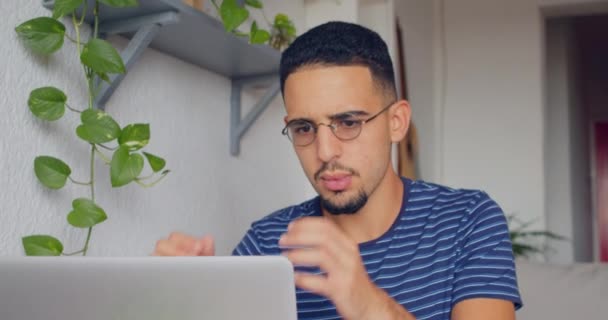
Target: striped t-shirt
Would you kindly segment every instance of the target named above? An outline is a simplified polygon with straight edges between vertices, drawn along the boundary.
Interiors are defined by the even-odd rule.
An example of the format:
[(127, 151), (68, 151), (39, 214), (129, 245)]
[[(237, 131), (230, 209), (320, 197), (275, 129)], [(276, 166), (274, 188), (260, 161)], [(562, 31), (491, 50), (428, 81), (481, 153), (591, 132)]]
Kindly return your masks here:
[[(516, 309), (521, 307), (521, 300), (518, 290), (512, 250), (505, 217), (499, 206), (483, 192), (476, 190), (454, 189), (426, 182), (403, 179), (404, 193), (402, 205), (399, 215), (388, 231), (377, 239), (359, 244), (359, 249), (370, 279), (403, 306), (418, 319), (449, 319), (453, 306), (463, 300), (471, 298), (494, 298), (512, 301)], [(301, 204), (280, 210), (252, 224), (251, 228), (234, 250), (233, 255), (278, 255), (282, 252), (278, 245), (278, 240), (292, 220), (307, 216), (321, 216), (320, 202), (318, 197)], [(297, 288), (296, 293), (299, 319), (340, 319), (333, 304), (328, 299)], [(322, 272), (317, 268), (295, 268), (318, 274)]]

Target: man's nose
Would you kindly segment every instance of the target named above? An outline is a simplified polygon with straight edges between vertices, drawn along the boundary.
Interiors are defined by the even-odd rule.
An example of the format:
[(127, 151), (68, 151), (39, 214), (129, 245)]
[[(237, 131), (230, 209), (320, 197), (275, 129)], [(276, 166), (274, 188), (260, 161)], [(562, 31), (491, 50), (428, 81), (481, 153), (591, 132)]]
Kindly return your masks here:
[(333, 131), (334, 129), (329, 125), (324, 124), (320, 124), (317, 131), (316, 143), (317, 147), (318, 159), (324, 162), (329, 162), (340, 156), (342, 152), (342, 143), (336, 136)]

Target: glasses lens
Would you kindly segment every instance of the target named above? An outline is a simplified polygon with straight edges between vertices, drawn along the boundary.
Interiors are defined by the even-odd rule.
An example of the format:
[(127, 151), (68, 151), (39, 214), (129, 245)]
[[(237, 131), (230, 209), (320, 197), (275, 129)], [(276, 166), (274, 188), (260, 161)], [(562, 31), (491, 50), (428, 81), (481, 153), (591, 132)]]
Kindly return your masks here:
[(334, 133), (339, 139), (344, 140), (351, 140), (357, 138), (361, 131), (362, 125), (362, 120), (347, 119), (339, 120), (334, 122), (335, 128)]
[(315, 131), (312, 123), (305, 121), (296, 121), (289, 124), (287, 128), (288, 137), (294, 144), (300, 146), (304, 146), (310, 144), (314, 140), (315, 136)]

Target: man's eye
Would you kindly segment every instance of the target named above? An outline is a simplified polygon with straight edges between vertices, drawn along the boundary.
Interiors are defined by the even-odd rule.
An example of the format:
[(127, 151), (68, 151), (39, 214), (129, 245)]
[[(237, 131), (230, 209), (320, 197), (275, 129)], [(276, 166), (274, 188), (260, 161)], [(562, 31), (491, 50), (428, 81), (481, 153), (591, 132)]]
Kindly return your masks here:
[(292, 131), (296, 134), (306, 134), (311, 132), (312, 130), (312, 126), (309, 124), (303, 123), (305, 124), (298, 124), (293, 126), (293, 130)]
[(338, 125), (341, 127), (348, 128), (352, 128), (357, 126), (362, 122), (358, 120), (349, 119), (339, 120)]

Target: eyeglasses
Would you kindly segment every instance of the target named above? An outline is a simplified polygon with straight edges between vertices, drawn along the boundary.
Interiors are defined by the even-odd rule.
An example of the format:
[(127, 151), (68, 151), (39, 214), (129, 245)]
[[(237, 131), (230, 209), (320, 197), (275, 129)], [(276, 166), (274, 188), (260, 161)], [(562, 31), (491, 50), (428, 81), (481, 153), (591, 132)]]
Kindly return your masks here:
[(336, 116), (334, 116), (329, 124), (320, 123), (316, 124), (308, 120), (296, 119), (289, 122), (282, 131), (282, 134), (287, 136), (292, 143), (297, 146), (307, 146), (314, 142), (316, 138), (319, 126), (324, 125), (329, 127), (334, 135), (339, 139), (343, 141), (354, 140), (360, 135), (363, 125), (371, 121), (390, 108), (396, 102), (392, 102), (374, 115), (365, 120), (357, 119), (355, 114), (349, 113), (340, 114)]

